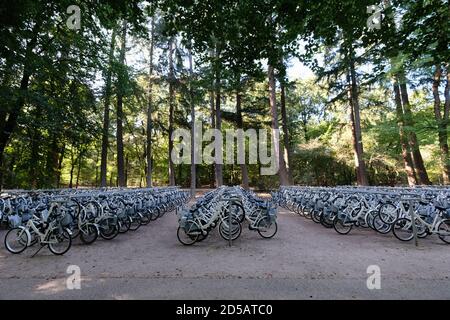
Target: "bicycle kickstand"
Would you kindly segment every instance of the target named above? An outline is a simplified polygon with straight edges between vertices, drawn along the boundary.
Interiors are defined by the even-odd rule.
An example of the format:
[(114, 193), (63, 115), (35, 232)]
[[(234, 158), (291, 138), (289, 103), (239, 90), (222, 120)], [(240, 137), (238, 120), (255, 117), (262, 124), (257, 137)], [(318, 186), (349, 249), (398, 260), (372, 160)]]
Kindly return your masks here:
[(42, 249), (43, 248), (46, 246), (41, 244), (40, 247), (31, 257), (32, 258), (38, 253), (39, 253)]

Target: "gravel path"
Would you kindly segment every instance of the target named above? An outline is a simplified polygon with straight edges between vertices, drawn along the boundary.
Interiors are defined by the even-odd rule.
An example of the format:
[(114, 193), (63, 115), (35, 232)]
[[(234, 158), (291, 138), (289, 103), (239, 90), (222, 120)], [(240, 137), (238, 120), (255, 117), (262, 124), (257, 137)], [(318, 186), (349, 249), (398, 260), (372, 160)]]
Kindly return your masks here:
[[(190, 247), (183, 247), (176, 238), (177, 220), (175, 214), (171, 213), (135, 232), (129, 232), (111, 241), (99, 240), (91, 246), (85, 246), (76, 241), (71, 249), (65, 256), (55, 257), (46, 248), (32, 258), (35, 248), (18, 255), (11, 255), (1, 245), (0, 250), (0, 299), (209, 299), (213, 298), (230, 299), (408, 299), (422, 298), (429, 299), (450, 299), (450, 247), (444, 244), (436, 237), (421, 239), (419, 249), (412, 243), (402, 243), (390, 235), (378, 235), (369, 230), (353, 230), (348, 236), (343, 236), (294, 214), (281, 210), (278, 219), (279, 229), (276, 237), (267, 241), (245, 226), (242, 235), (230, 248), (215, 230), (207, 240)], [(81, 290), (67, 290), (65, 283), (68, 276), (66, 270), (69, 265), (79, 265), (82, 277)], [(381, 290), (369, 290), (366, 285), (368, 265), (378, 265), (381, 270)], [(4, 239), (5, 231), (0, 231), (0, 238)]]

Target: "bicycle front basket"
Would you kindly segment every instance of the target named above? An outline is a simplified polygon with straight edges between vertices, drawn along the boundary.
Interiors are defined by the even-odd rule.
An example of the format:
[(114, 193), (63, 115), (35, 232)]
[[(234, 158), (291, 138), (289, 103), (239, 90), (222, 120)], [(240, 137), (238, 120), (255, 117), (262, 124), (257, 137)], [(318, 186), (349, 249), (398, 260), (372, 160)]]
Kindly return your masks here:
[(66, 227), (72, 224), (73, 220), (71, 215), (67, 213), (66, 213), (62, 219), (61, 220), (60, 224), (65, 227)]
[(16, 214), (17, 215), (11, 215), (8, 217), (9, 221), (9, 223), (10, 227), (14, 228), (20, 226), (22, 221), (21, 220), (20, 216)]
[(446, 219), (450, 219), (450, 208), (448, 209), (443, 213), (443, 217)]

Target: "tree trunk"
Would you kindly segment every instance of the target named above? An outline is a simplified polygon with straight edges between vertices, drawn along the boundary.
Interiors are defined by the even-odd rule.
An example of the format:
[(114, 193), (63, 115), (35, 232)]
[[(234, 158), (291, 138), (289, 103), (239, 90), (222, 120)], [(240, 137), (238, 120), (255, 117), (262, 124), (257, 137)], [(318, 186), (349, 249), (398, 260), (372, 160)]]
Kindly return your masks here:
[(449, 117), (450, 109), (450, 63), (448, 63), (446, 69), (446, 85), (444, 91), (445, 104), (444, 105), (444, 109), (445, 129), (446, 127), (445, 134), (445, 138), (443, 138), (443, 140), (445, 139), (445, 145), (447, 146), (446, 150), (444, 149), (446, 155), (446, 165), (445, 169), (448, 175), (450, 163), (449, 162), (450, 160), (448, 156), (449, 150), (448, 150), (447, 129)]
[(114, 57), (114, 53), (116, 33), (116, 28), (114, 28), (112, 34), (109, 56), (109, 64), (106, 77), (106, 82), (104, 98), (104, 115), (102, 133), (101, 163), (100, 173), (101, 187), (107, 187), (107, 164), (108, 156), (109, 136), (110, 114), (110, 102), (112, 91), (112, 66)]
[(174, 145), (172, 138), (172, 134), (174, 129), (174, 120), (175, 98), (175, 78), (173, 61), (174, 47), (173, 39), (170, 39), (169, 46), (169, 185), (172, 186), (176, 185), (175, 180), (174, 163), (171, 155)]
[(273, 148), (274, 152), (271, 156), (275, 156), (277, 161), (279, 165), (279, 172), (278, 170), (279, 180), (281, 185), (289, 185), (289, 181), (285, 162), (282, 150), (280, 148), (280, 143), (279, 139), (276, 139), (274, 132), (279, 129), (278, 120), (278, 116), (276, 100), (276, 87), (274, 70), (273, 66), (269, 65), (268, 68), (269, 92), (269, 102), (271, 110), (272, 122), (273, 138)]
[[(119, 73), (117, 100), (117, 132), (116, 136), (117, 142), (117, 161), (118, 183), (118, 187), (126, 187), (125, 175), (124, 166), (124, 155), (123, 132), (123, 94), (124, 88), (123, 88), (125, 79), (124, 78), (123, 70)], [(120, 63), (123, 67), (125, 65), (126, 43), (127, 23), (124, 19), (123, 23), (121, 40)]]
[(77, 170), (76, 183), (76, 189), (78, 189), (80, 180), (81, 169), (83, 157), (83, 150), (80, 150), (79, 155), (77, 161), (78, 166)]
[(397, 79), (395, 79), (393, 84), (395, 100), (396, 108), (397, 122), (399, 129), (400, 142), (402, 151), (402, 156), (407, 177), (409, 186), (413, 186), (417, 184), (417, 178), (415, 173), (413, 161), (411, 155), (410, 149), (405, 131), (404, 117), (399, 85)]
[(37, 128), (32, 128), (33, 133), (31, 136), (31, 156), (29, 166), (29, 175), (32, 189), (36, 189), (38, 185), (38, 179), (37, 175), (39, 171), (40, 170), (36, 170), (39, 168), (39, 151), (40, 135), (38, 132)]
[[(216, 66), (215, 92), (215, 121), (216, 127), (214, 128), (220, 131), (221, 131), (222, 127), (221, 106), (221, 88), (220, 79), (219, 68), (220, 67)], [(223, 185), (223, 164), (219, 163), (215, 163), (216, 186), (219, 187)]]
[(62, 170), (62, 166), (65, 155), (66, 146), (67, 145), (63, 144), (60, 154), (60, 156), (58, 162), (57, 180), (57, 188), (60, 188), (61, 184), (61, 178)]
[[(441, 101), (439, 92), (439, 88), (441, 83), (442, 71), (441, 65), (438, 64), (435, 71), (432, 90), (434, 99), (434, 111), (438, 129), (438, 137), (440, 149), (440, 154), (442, 169), (443, 183), (447, 185), (450, 181), (450, 170), (449, 157), (448, 136), (447, 132), (448, 118), (448, 99), (444, 105), (444, 114), (441, 113)], [(448, 81), (445, 90), (445, 94), (448, 95)]]
[[(242, 96), (238, 89), (236, 96), (236, 103), (237, 121), (237, 125), (238, 129), (242, 129), (243, 131), (243, 127), (242, 106)], [(245, 189), (249, 189), (249, 184), (248, 169), (246, 164), (244, 163), (245, 164), (240, 164), (241, 173), (242, 177), (242, 187)], [(244, 149), (245, 151), (245, 140), (243, 141)]]
[(405, 116), (405, 124), (407, 128), (409, 144), (411, 149), (414, 166), (417, 177), (420, 184), (428, 185), (431, 184), (426, 171), (420, 149), (419, 143), (416, 135), (414, 131), (414, 124), (411, 110), (409, 100), (406, 83), (406, 78), (403, 73), (401, 76), (400, 88), (404, 114)]
[(308, 129), (307, 124), (308, 126), (308, 119), (307, 114), (305, 111), (303, 114), (302, 112), (302, 117), (303, 129), (305, 142), (308, 143), (309, 141), (309, 136)]
[[(214, 129), (215, 129), (216, 124), (215, 123), (215, 107), (214, 90), (211, 90), (209, 93), (210, 112), (211, 114), (211, 128)], [(210, 187), (213, 188), (214, 188), (215, 184), (215, 164), (212, 164), (210, 168)]]
[(128, 185), (129, 169), (129, 158), (128, 154), (126, 154), (125, 159), (125, 185)]
[(189, 50), (189, 63), (190, 81), (189, 94), (191, 118), (191, 176), (190, 187), (191, 197), (195, 197), (196, 191), (196, 156), (195, 135), (196, 135), (195, 128), (195, 123), (196, 119), (194, 99), (193, 82), (194, 78), (193, 67), (193, 59), (191, 50)]
[(73, 179), (76, 162), (76, 159), (74, 157), (74, 152), (73, 147), (72, 145), (71, 154), (71, 166), (70, 173), (69, 188), (73, 188)]
[(95, 161), (96, 165), (95, 170), (95, 180), (94, 187), (98, 188), (99, 186), (99, 168), (98, 164), (99, 158), (101, 154), (101, 149), (100, 152), (97, 150), (96, 151), (96, 157)]
[(155, 27), (154, 18), (152, 18), (151, 26), (150, 45), (150, 62), (149, 71), (148, 94), (147, 122), (146, 134), (147, 138), (146, 155), (146, 164), (147, 168), (146, 173), (146, 184), (147, 188), (152, 187), (152, 159), (151, 161), (152, 155), (152, 100), (153, 78), (152, 80), (153, 74), (153, 67), (154, 45), (154, 39)]
[(289, 184), (293, 184), (293, 179), (291, 166), (292, 162), (292, 154), (289, 136), (288, 126), (288, 122), (286, 108), (286, 96), (285, 79), (280, 79), (281, 96), (280, 105), (281, 109), (282, 125), (283, 135), (284, 151), (284, 155), (287, 161), (286, 166), (287, 164), (287, 171), (289, 182)]
[(353, 140), (354, 144), (355, 158), (355, 162), (357, 175), (357, 179), (358, 185), (364, 186), (368, 185), (366, 166), (364, 160), (364, 154), (362, 138), (360, 116), (359, 96), (357, 80), (356, 79), (355, 65), (353, 55), (350, 60), (350, 101), (351, 106), (350, 111), (351, 115), (350, 116), (352, 124)]

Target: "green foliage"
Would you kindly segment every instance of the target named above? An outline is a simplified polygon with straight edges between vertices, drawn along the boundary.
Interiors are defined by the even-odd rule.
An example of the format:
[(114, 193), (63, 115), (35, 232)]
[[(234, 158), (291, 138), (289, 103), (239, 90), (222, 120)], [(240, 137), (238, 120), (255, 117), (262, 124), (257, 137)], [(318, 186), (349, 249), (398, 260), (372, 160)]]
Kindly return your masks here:
[[(404, 130), (416, 133), (428, 173), (433, 183), (440, 183), (442, 172), (431, 88), (433, 67), (441, 65), (449, 72), (449, 10), (447, 1), (392, 0), (383, 12), (382, 29), (367, 29), (367, 6), (380, 4), (378, 0), (300, 1), (278, 0), (218, 0), (100, 1), (78, 1), (82, 14), (82, 30), (69, 30), (65, 25), (67, 8), (73, 1), (42, 1), (20, 0), (0, 3), (0, 151), (3, 185), (8, 188), (46, 188), (73, 185), (98, 186), (100, 181), (101, 133), (105, 103), (104, 81), (109, 70), (112, 77), (111, 107), (107, 167), (109, 185), (117, 184), (115, 108), (118, 93), (124, 97), (124, 152), (128, 185), (143, 186), (146, 172), (148, 86), (152, 82), (152, 161), (155, 186), (168, 184), (169, 81), (173, 81), (175, 107), (174, 128), (190, 128), (190, 107), (194, 104), (197, 117), (207, 129), (211, 126), (210, 93), (220, 87), (223, 130), (237, 127), (236, 92), (242, 96), (243, 128), (269, 128), (271, 124), (265, 66), (269, 64), (277, 69), (277, 79), (286, 88), (287, 130), (293, 159), (290, 167), (295, 183), (314, 185), (352, 184), (355, 180), (354, 152), (349, 117), (348, 78), (350, 66), (354, 65), (358, 86), (364, 153), (370, 184), (406, 184), (395, 102), (390, 81), (395, 76), (408, 83), (413, 121)], [(155, 47), (154, 76), (149, 80), (148, 67), (141, 69), (120, 62), (117, 43), (111, 62), (109, 55), (111, 32), (124, 18), (129, 24), (127, 49), (147, 53), (149, 46), (149, 19), (153, 19)], [(287, 79), (286, 62), (294, 57), (315, 71), (316, 77), (302, 80)], [(275, 188), (278, 182), (276, 176), (260, 177), (258, 165), (248, 165), (250, 184), (260, 189)], [(197, 165), (198, 186), (209, 186), (215, 176), (210, 165)], [(224, 180), (227, 184), (241, 184), (241, 168), (237, 165), (225, 165)], [(177, 185), (189, 186), (189, 165), (179, 165), (176, 170)], [(169, 75), (168, 46), (170, 38), (175, 44), (174, 80)], [(192, 49), (195, 67), (192, 75), (187, 67), (188, 49)]]

